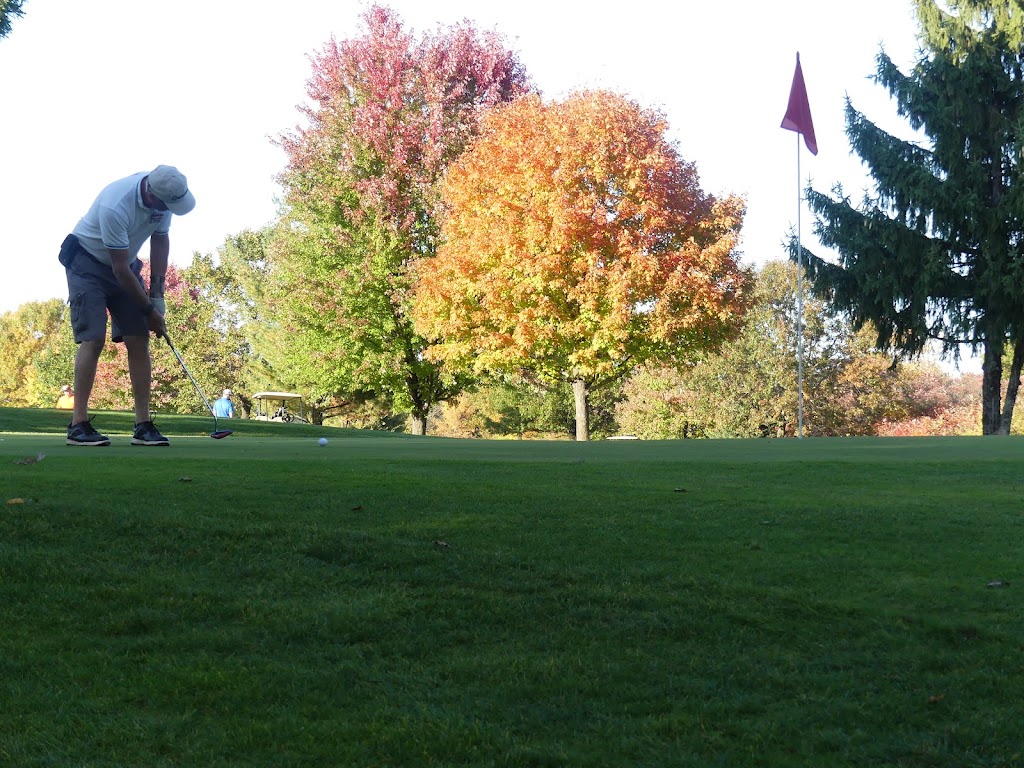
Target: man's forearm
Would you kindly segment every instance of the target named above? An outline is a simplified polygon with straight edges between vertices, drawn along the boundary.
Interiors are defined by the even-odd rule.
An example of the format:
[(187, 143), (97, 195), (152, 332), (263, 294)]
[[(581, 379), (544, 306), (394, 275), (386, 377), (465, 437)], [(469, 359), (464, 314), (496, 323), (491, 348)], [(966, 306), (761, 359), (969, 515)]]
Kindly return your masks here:
[(112, 270), (120, 285), (131, 295), (141, 308), (145, 308), (149, 303), (149, 298), (133, 272), (128, 265), (115, 262), (112, 266)]
[(149, 299), (143, 287), (131, 269), (129, 251), (119, 249), (110, 249), (111, 259), (111, 266), (114, 276), (125, 291), (134, 298), (141, 308), (145, 308), (149, 303)]
[(150, 240), (150, 277), (149, 296), (154, 297), (163, 297), (165, 292), (165, 280), (169, 257), (169, 237), (165, 235), (153, 235)]

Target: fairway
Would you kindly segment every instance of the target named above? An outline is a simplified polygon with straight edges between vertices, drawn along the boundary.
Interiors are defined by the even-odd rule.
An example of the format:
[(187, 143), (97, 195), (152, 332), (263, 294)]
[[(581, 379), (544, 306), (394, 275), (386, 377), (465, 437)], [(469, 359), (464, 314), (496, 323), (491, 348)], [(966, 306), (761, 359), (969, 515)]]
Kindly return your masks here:
[(450, 440), (235, 420), (231, 438), (210, 440), (210, 418), (165, 417), (157, 422), (173, 443), (169, 448), (131, 448), (123, 414), (103, 414), (96, 425), (114, 440), (109, 448), (66, 447), (59, 412), (0, 410), (0, 657), (0, 765), (23, 766), (988, 766), (1020, 763), (1023, 680), (1019, 544), (1024, 526), (1024, 439), (1000, 438), (547, 442)]

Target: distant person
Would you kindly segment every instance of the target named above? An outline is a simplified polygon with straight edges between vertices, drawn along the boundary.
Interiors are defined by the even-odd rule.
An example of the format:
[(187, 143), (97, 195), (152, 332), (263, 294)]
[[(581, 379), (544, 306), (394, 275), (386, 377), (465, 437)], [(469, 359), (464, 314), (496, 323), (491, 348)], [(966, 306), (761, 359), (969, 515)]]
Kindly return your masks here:
[(73, 410), (75, 402), (74, 394), (70, 386), (66, 384), (61, 387), (61, 392), (57, 400), (56, 409)]
[[(195, 208), (195, 200), (188, 188), (186, 177), (173, 167), (161, 165), (149, 172), (140, 172), (106, 185), (63, 243), (58, 258), (66, 270), (71, 319), (77, 350), (74, 367), (74, 390), (77, 394), (66, 440), (67, 445), (108, 446), (111, 441), (93, 427), (87, 411), (101, 352), (105, 343), (108, 310), (111, 318), (111, 341), (125, 344), (134, 403), (135, 425), (131, 445), (166, 446), (170, 443), (152, 423), (150, 405), (152, 369), (148, 335), (166, 336), (164, 288), (169, 254), (169, 229), (173, 215), (185, 215)], [(142, 266), (137, 256), (145, 241), (149, 240), (150, 282), (148, 293), (140, 275)]]
[(221, 418), (235, 418), (235, 413), (234, 406), (231, 399), (232, 391), (229, 389), (224, 389), (221, 398), (217, 399), (213, 404), (213, 410), (216, 417)]

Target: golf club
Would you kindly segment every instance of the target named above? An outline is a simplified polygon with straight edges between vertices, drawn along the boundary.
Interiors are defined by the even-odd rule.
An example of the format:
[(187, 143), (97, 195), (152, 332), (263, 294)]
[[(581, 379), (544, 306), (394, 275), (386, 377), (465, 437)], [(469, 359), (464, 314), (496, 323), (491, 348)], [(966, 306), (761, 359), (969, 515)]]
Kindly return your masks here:
[(228, 429), (222, 430), (218, 428), (218, 423), (217, 416), (209, 402), (203, 393), (199, 385), (188, 369), (183, 359), (174, 346), (169, 336), (165, 333), (164, 337), (168, 345), (184, 371), (192, 383), (203, 402), (214, 418), (214, 423), (215, 429), (209, 436), (214, 439), (221, 439), (232, 434), (233, 430)]

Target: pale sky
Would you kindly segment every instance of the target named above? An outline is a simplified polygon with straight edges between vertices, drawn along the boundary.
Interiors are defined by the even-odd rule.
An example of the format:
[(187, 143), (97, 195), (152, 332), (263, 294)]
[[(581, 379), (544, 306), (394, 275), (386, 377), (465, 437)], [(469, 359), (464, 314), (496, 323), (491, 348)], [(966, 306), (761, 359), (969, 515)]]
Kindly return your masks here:
[[(60, 243), (107, 182), (164, 163), (182, 169), (199, 203), (191, 215), (173, 218), (170, 256), (177, 265), (188, 265), (194, 251), (213, 254), (228, 236), (275, 219), (279, 190), (274, 181), (286, 160), (270, 139), (298, 125), (309, 59), (333, 35), (340, 40), (357, 34), (365, 0), (183, 0), (163, 3), (140, 0), (25, 0), (24, 11), (0, 46), (3, 115), (0, 119), (0, 313), (29, 301), (66, 297), (65, 275), (56, 258)], [(916, 52), (915, 24), (909, 0), (684, 0), (578, 1), (394, 0), (386, 2), (416, 34), (463, 20), (503, 33), (546, 98), (557, 99), (578, 88), (608, 88), (665, 112), (683, 158), (696, 162), (706, 192), (744, 195), (749, 203), (742, 247), (747, 264), (785, 257), (780, 243), (797, 219), (797, 134), (780, 129), (799, 50), (820, 150), (816, 158), (802, 148), (800, 174), (824, 191), (839, 181), (857, 198), (869, 180), (844, 137), (843, 96), (886, 129), (906, 132), (883, 88), (868, 81), (880, 43), (905, 72)], [(804, 242), (814, 248), (807, 209), (801, 216)]]

